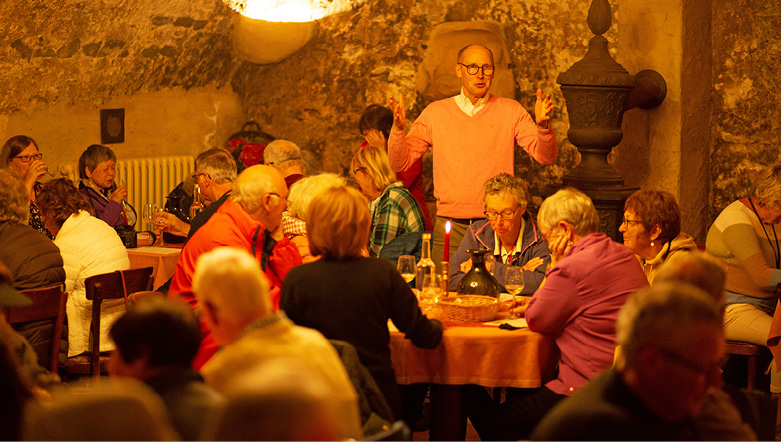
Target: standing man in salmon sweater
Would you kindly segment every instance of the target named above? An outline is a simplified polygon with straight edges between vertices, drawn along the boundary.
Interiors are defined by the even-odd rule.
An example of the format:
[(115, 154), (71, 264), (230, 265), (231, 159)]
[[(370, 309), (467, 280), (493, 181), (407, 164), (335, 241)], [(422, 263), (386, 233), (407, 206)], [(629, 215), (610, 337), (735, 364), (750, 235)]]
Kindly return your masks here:
[(457, 249), (470, 222), (484, 219), (481, 189), (487, 179), (501, 173), (514, 174), (514, 150), (516, 143), (541, 164), (550, 165), (555, 163), (558, 155), (558, 144), (549, 120), (553, 105), (550, 95), (542, 98), (542, 91), (538, 88), (534, 120), (517, 101), (489, 94), (495, 69), (492, 51), (482, 45), (470, 45), (460, 50), (455, 71), (463, 86), (459, 95), (432, 103), (423, 110), (405, 137), (404, 130), (406, 116), (403, 95), (397, 100), (391, 98), (390, 105), (394, 115), (394, 125), (389, 138), (389, 155), (391, 166), (395, 172), (405, 171), (430, 148), (434, 148), (433, 167), (434, 190), (437, 201), (437, 216), (434, 228), (433, 257), (438, 267), (443, 255), (444, 241), (444, 225), (447, 220), (452, 222), (451, 250)]

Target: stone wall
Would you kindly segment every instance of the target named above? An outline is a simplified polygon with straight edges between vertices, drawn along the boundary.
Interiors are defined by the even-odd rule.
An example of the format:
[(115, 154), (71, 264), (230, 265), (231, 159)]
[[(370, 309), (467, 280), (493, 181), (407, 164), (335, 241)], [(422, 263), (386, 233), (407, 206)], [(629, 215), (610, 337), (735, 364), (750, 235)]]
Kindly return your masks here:
[[(554, 166), (544, 167), (537, 164), (523, 151), (518, 155), (517, 172), (529, 180), (534, 194), (538, 195), (546, 184), (559, 180), (577, 161), (577, 151), (565, 140), (568, 124), (563, 100), (555, 77), (584, 55), (590, 34), (585, 21), (590, 0), (556, 0), (549, 2), (507, 0), (421, 0), (375, 0), (366, 2), (352, 11), (321, 19), (318, 35), (309, 45), (290, 58), (274, 65), (260, 66), (244, 63), (238, 71), (233, 86), (241, 95), (249, 117), (261, 123), (266, 131), (280, 138), (287, 138), (319, 154), (327, 171), (347, 173), (350, 160), (362, 139), (357, 128), (358, 118), (367, 105), (375, 103), (387, 104), (389, 95), (405, 94), (410, 124), (427, 103), (415, 91), (416, 70), (424, 55), (429, 33), (436, 25), (448, 21), (490, 20), (504, 24), (508, 45), (515, 68), (516, 98), (529, 110), (533, 110), (535, 90), (539, 87), (552, 94), (556, 103), (553, 122), (561, 148), (559, 160)], [(615, 40), (615, 23), (607, 37)]]
[(100, 142), (99, 108), (125, 108), (125, 143), (112, 146), (121, 158), (193, 153), (224, 141), (242, 122), (242, 111), (238, 96), (229, 85), (237, 64), (230, 50), (230, 18), (233, 13), (218, 0), (112, 0), (90, 1), (68, 0), (38, 1), (0, 2), (0, 14), (3, 32), (0, 36), (0, 84), (5, 85), (0, 100), (0, 135), (4, 139), (23, 132), (36, 139), (51, 169), (59, 163), (75, 160), (87, 145)]
[(774, 2), (755, 2), (748, 0), (721, 0), (718, 8), (713, 8), (713, 72), (711, 177), (712, 181), (710, 217), (714, 219), (722, 209), (735, 200), (748, 194), (753, 173), (781, 159), (779, 144), (781, 137), (781, 97), (777, 89), (781, 81), (781, 42), (778, 36), (778, 30), (781, 25), (781, 16)]

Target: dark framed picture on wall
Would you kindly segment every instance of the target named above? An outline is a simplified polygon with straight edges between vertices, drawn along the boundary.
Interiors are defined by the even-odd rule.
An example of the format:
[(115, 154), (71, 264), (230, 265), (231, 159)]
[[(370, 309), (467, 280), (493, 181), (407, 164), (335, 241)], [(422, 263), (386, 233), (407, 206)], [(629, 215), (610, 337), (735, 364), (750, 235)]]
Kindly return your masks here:
[(125, 132), (124, 123), (125, 111), (123, 107), (119, 109), (100, 109), (101, 144), (115, 144), (124, 142), (124, 136)]

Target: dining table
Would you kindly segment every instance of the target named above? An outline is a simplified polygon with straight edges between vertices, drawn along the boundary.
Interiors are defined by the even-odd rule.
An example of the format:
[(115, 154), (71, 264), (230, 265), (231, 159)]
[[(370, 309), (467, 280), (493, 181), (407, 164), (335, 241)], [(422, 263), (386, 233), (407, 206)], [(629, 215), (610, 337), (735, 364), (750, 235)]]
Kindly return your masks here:
[(163, 246), (145, 246), (127, 249), (130, 262), (131, 268), (153, 267), (153, 290), (157, 290), (165, 284), (173, 275), (176, 268), (176, 264), (182, 249), (182, 244), (167, 244)]
[[(421, 383), (431, 383), (430, 440), (465, 440), (467, 419), (463, 404), (463, 386), (470, 384), (496, 389), (501, 387), (528, 388), (540, 387), (551, 378), (559, 355), (552, 339), (529, 330), (524, 319), (509, 319), (508, 302), (503, 302), (495, 320), (485, 323), (444, 322), (442, 341), (435, 349), (418, 348), (409, 340), (389, 320), (391, 358), (398, 385)], [(513, 325), (513, 329), (499, 328), (504, 322)]]

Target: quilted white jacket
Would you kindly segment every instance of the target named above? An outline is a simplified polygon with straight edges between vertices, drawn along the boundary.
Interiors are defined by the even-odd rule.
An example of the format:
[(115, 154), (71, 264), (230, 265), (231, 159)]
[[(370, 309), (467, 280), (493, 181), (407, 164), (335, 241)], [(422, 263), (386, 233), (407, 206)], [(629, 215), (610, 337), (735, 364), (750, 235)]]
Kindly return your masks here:
[[(60, 250), (66, 275), (66, 289), (69, 293), (66, 308), (68, 320), (69, 357), (78, 355), (88, 350), (92, 302), (86, 299), (84, 280), (91, 276), (130, 268), (127, 251), (115, 230), (106, 223), (84, 211), (70, 216), (63, 224), (54, 241)], [(124, 300), (103, 301), (102, 308), (100, 338), (100, 351), (112, 351), (115, 347), (109, 338), (108, 331), (115, 320), (125, 312)]]

